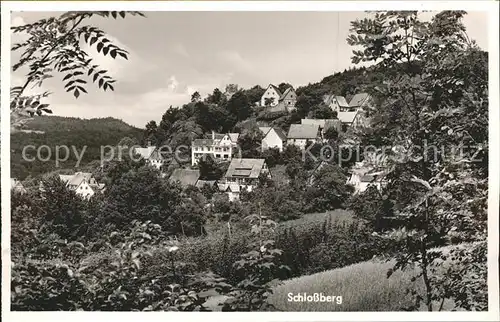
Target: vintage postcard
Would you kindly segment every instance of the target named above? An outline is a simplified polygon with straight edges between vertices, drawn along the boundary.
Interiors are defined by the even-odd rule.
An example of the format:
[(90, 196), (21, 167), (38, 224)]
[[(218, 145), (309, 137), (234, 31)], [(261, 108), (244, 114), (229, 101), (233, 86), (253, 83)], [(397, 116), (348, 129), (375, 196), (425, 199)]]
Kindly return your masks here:
[[(9, 321), (96, 320), (137, 319), (128, 312), (142, 312), (140, 318), (157, 320), (272, 321), (363, 321), (448, 320), (490, 321), (499, 320), (498, 225), (499, 194), (498, 1), (440, 2), (245, 1), (31, 2), (2, 2), (2, 116), (1, 120), (2, 244), (2, 312)], [(91, 311), (68, 315), (67, 311)]]

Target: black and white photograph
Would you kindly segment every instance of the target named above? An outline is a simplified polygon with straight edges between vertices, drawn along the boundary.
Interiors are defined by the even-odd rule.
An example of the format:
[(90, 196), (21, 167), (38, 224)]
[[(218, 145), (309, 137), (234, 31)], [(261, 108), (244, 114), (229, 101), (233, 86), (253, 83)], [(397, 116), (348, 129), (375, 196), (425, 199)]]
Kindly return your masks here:
[[(52, 2), (20, 2), (2, 3), (2, 157), (2, 312), (13, 314), (29, 311), (167, 311), (160, 319), (189, 319), (189, 312), (218, 312), (217, 321), (230, 317), (224, 312), (268, 312), (252, 320), (346, 320), (415, 319), (419, 317), (441, 320), (499, 320), (498, 247), (499, 190), (498, 1), (442, 3), (356, 2), (205, 2)], [(231, 315), (244, 322), (253, 316)]]

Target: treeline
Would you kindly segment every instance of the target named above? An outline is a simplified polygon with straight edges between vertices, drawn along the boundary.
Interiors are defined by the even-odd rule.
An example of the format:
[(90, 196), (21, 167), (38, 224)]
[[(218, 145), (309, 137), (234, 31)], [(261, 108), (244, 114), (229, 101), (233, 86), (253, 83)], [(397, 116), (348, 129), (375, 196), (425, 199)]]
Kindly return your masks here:
[[(383, 78), (383, 72), (379, 67), (363, 68), (346, 70), (324, 78), (321, 82), (309, 84), (297, 88), (297, 109), (289, 113), (267, 113), (265, 108), (256, 106), (256, 102), (260, 101), (265, 89), (258, 85), (248, 89), (242, 89), (232, 83), (232, 96), (227, 96), (224, 92), (217, 88), (203, 100), (197, 92), (193, 94), (191, 101), (179, 107), (171, 107), (165, 111), (159, 123), (151, 121), (146, 124), (144, 143), (148, 141), (158, 145), (165, 144), (175, 145), (190, 144), (191, 140), (211, 131), (222, 132), (240, 132), (246, 123), (258, 122), (259, 124), (279, 127), (286, 131), (292, 123), (299, 123), (303, 117), (318, 118), (335, 118), (335, 114), (323, 102), (323, 96), (327, 94), (333, 94), (345, 96), (349, 99), (355, 94), (366, 89), (374, 80)], [(282, 83), (277, 86), (282, 90), (292, 85), (286, 83)]]
[[(40, 131), (40, 133), (33, 133), (18, 131), (11, 134), (11, 176), (23, 180), (29, 177), (34, 178), (45, 173), (66, 168), (74, 168), (78, 159), (72, 147), (76, 149), (79, 155), (84, 151), (80, 166), (84, 166), (90, 162), (100, 160), (101, 146), (111, 145), (116, 146), (122, 138), (129, 137), (138, 139), (143, 137), (142, 130), (131, 126), (120, 120), (112, 118), (90, 119), (84, 119), (54, 116), (40, 116), (33, 119), (25, 125), (27, 131)], [(56, 167), (56, 146), (67, 146), (70, 152), (66, 161), (60, 162), (59, 167)], [(35, 148), (26, 149), (26, 157), (34, 161), (24, 160), (22, 153), (24, 148), (31, 145)], [(37, 156), (37, 149), (42, 146), (46, 146), (50, 149), (40, 149), (40, 157), (48, 161), (41, 161)], [(65, 158), (67, 151), (60, 149), (60, 158)]]

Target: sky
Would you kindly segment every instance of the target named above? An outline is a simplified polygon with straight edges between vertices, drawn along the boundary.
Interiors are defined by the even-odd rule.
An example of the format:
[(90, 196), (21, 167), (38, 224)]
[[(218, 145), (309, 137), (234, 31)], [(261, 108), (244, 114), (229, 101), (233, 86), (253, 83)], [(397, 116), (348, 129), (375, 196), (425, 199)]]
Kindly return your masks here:
[[(351, 62), (352, 47), (346, 43), (351, 21), (367, 16), (365, 12), (148, 12), (146, 18), (130, 16), (116, 20), (97, 17), (89, 20), (88, 24), (97, 26), (104, 30), (115, 44), (129, 51), (129, 60), (107, 58), (97, 54), (95, 47), (82, 46), (102, 68), (108, 70), (113, 78), (117, 80), (114, 92), (104, 92), (92, 84), (87, 85), (88, 93), (75, 99), (73, 95), (63, 91), (62, 74), (49, 79), (40, 88), (32, 89), (33, 93), (47, 90), (53, 93), (48, 100), (55, 115), (89, 118), (112, 116), (142, 129), (149, 120), (159, 121), (168, 106), (181, 106), (189, 101), (192, 93), (199, 91), (203, 97), (217, 88), (223, 90), (227, 84), (235, 83), (246, 89), (258, 85), (265, 87), (270, 83), (287, 82), (296, 87), (320, 81), (324, 77), (354, 66)], [(477, 41), (480, 47), (487, 50), (488, 42), (487, 28), (488, 21), (486, 12), (469, 12), (464, 21), (469, 37)], [(52, 12), (12, 12), (11, 25), (20, 25), (60, 14)], [(12, 73), (11, 86), (24, 84), (25, 69)], [(15, 34), (11, 36), (14, 44), (26, 36)], [(14, 52), (11, 57), (13, 64), (19, 59), (19, 53)], [(434, 13), (424, 13), (428, 18)]]

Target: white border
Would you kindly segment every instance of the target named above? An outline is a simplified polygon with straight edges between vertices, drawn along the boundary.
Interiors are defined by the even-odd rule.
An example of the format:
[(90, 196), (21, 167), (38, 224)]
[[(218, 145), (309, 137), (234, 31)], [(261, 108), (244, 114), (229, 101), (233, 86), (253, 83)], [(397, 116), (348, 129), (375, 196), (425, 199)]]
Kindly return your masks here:
[[(499, 32), (498, 2), (488, 1), (421, 1), (328, 1), (198, 1), (190, 2), (172, 1), (168, 2), (154, 1), (127, 1), (123, 2), (99, 1), (38, 2), (30, 1), (3, 1), (1, 5), (2, 27), (1, 82), (1, 129), (2, 239), (2, 317), (9, 321), (52, 321), (59, 318), (70, 319), (74, 322), (92, 320), (128, 320), (146, 318), (150, 321), (162, 321), (166, 319), (192, 321), (204, 320), (225, 321), (329, 321), (333, 320), (354, 321), (425, 321), (499, 321), (498, 240), (500, 159), (499, 152), (499, 75), (499, 52), (498, 48)], [(218, 312), (204, 313), (141, 313), (123, 312), (109, 313), (87, 312), (83, 313), (71, 312), (25, 312), (10, 312), (10, 212), (10, 134), (10, 118), (8, 110), (10, 91), (10, 11), (126, 10), (155, 11), (350, 11), (373, 10), (450, 10), (485, 11), (489, 12), (489, 96), (490, 115), (489, 130), (489, 195), (488, 232), (489, 236), (488, 251), (488, 262), (489, 312), (317, 312), (225, 313)]]

